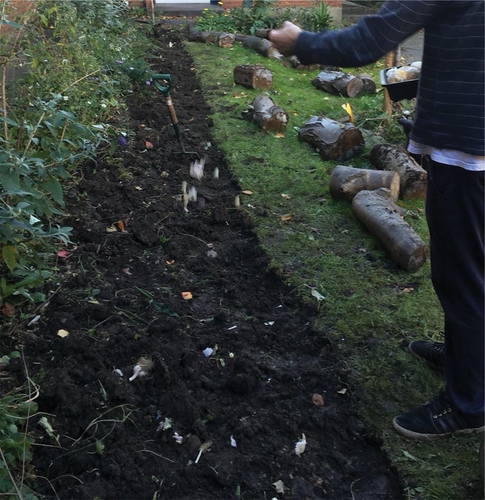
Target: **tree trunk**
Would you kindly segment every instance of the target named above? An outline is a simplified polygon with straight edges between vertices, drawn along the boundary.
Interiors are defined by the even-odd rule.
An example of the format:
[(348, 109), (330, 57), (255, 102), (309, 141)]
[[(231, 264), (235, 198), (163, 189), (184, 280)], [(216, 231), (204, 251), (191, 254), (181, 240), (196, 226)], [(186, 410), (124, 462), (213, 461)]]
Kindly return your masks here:
[(354, 198), (352, 202), (352, 212), (383, 245), (389, 252), (394, 260), (404, 269), (411, 272), (417, 271), (425, 262), (428, 250), (427, 246), (415, 232), (410, 225), (405, 222), (399, 214), (399, 208), (394, 202), (388, 189), (381, 188), (373, 191), (361, 191)]
[(322, 71), (311, 83), (317, 88), (335, 95), (341, 95), (345, 97), (354, 97), (362, 92), (363, 92), (364, 85), (361, 79), (352, 75), (347, 74), (343, 72), (331, 71)]
[(334, 199), (345, 199), (351, 201), (357, 193), (363, 190), (371, 191), (383, 187), (390, 189), (390, 197), (395, 200), (398, 198), (400, 181), (399, 174), (395, 172), (355, 168), (348, 166), (339, 165), (333, 170), (330, 181), (330, 193)]
[(242, 43), (245, 48), (249, 48), (254, 50), (263, 55), (269, 58), (280, 58), (284, 57), (276, 50), (271, 41), (261, 38), (254, 36), (245, 36)]
[(255, 98), (251, 104), (252, 108), (251, 116), (254, 121), (256, 121), (264, 131), (284, 132), (288, 121), (288, 114), (283, 109), (276, 105), (272, 99), (267, 96), (261, 95)]
[(400, 184), (400, 197), (405, 200), (410, 199), (424, 199), (426, 194), (427, 174), (425, 170), (411, 157), (404, 150), (399, 147), (388, 144), (380, 144), (373, 147), (369, 155), (370, 162), (378, 169), (395, 171), (399, 173), (401, 179)]
[(363, 91), (367, 93), (376, 93), (376, 84), (375, 82), (370, 75), (363, 73), (357, 75), (357, 77), (361, 79), (363, 83)]
[(300, 141), (308, 143), (317, 148), (322, 159), (326, 160), (330, 159), (335, 160), (348, 158), (360, 150), (361, 145), (365, 143), (361, 132), (350, 123), (342, 124), (323, 116), (313, 116), (304, 124), (299, 128), (298, 137)]
[(233, 69), (234, 83), (255, 89), (270, 89), (273, 81), (273, 76), (270, 70), (262, 66), (254, 65), (238, 65)]

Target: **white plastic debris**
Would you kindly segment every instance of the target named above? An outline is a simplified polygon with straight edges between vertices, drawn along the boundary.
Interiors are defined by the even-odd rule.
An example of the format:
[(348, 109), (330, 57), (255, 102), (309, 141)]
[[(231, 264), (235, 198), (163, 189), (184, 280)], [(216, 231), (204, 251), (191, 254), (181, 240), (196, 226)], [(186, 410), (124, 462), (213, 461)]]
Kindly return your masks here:
[(196, 188), (192, 186), (189, 191), (188, 196), (189, 201), (196, 202), (197, 200), (197, 192)]
[(209, 357), (213, 354), (214, 350), (213, 348), (207, 347), (207, 348), (203, 350), (203, 355), (204, 353), (205, 357)]
[(282, 480), (279, 480), (274, 483), (271, 484), (275, 487), (277, 493), (282, 494), (284, 494), (285, 493), (284, 484)]
[(302, 433), (302, 438), (298, 441), (295, 444), (295, 453), (298, 457), (299, 456), (305, 451), (306, 445), (307, 443), (305, 434)]
[(139, 376), (144, 376), (145, 374), (140, 365), (135, 365), (133, 369), (133, 374), (129, 379), (130, 383), (131, 382), (137, 378)]
[(215, 180), (219, 179), (219, 169), (216, 167), (214, 170), (213, 175), (213, 177)]
[(237, 446), (236, 440), (234, 439), (232, 435), (230, 437), (230, 442), (232, 447), (236, 448)]
[(235, 325), (230, 327), (226, 330), (230, 331), (237, 328), (237, 325)]
[(204, 170), (205, 160), (204, 158), (200, 160), (196, 160), (190, 164), (190, 176), (198, 180), (201, 180), (204, 174)]
[(229, 354), (229, 358), (233, 359), (235, 355), (233, 354), (235, 353), (231, 352)]
[(212, 258), (217, 258), (218, 255), (217, 252), (211, 249), (207, 251), (207, 254), (206, 252), (207, 257)]
[(182, 444), (183, 440), (183, 437), (181, 436), (176, 432), (175, 431), (172, 437), (176, 440), (177, 444)]
[(36, 315), (28, 324), (28, 326), (32, 326), (30, 325), (37, 323), (41, 317), (40, 315)]
[(275, 321), (267, 321), (269, 322), (264, 322), (264, 325), (269, 326), (270, 326), (274, 325)]
[(115, 368), (113, 369), (113, 373), (115, 373), (122, 377), (124, 376), (123, 372), (119, 369)]

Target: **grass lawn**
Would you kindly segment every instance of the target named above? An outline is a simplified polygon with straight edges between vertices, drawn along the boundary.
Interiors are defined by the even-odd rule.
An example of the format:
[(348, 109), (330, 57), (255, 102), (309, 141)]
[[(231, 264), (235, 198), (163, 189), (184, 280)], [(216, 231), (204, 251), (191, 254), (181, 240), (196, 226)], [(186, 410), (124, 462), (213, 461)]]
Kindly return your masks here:
[[(415, 339), (439, 339), (443, 323), (442, 312), (431, 285), (429, 261), (414, 274), (398, 268), (384, 249), (353, 216), (348, 202), (332, 200), (328, 186), (331, 173), (338, 162), (322, 161), (315, 150), (298, 140), (297, 129), (312, 116), (323, 114), (338, 120), (347, 115), (341, 105), (349, 101), (353, 110), (356, 126), (372, 131), (368, 142), (360, 154), (343, 164), (370, 168), (367, 158), (370, 147), (377, 142), (404, 143), (404, 136), (394, 118), (383, 113), (383, 92), (347, 99), (318, 91), (310, 82), (319, 73), (297, 70), (279, 60), (270, 60), (237, 44), (231, 50), (203, 44), (187, 43), (205, 96), (213, 111), (214, 135), (218, 148), (224, 151), (233, 173), (241, 188), (252, 194), (241, 194), (241, 208), (250, 214), (261, 244), (272, 259), (272, 264), (285, 280), (299, 290), (301, 297), (319, 308), (319, 328), (338, 348), (353, 382), (346, 395), (356, 398), (371, 433), (379, 440), (400, 472), (408, 498), (439, 499), (483, 498), (483, 486), (480, 482), (478, 468), (479, 437), (458, 437), (431, 443), (417, 443), (404, 440), (393, 431), (391, 421), (395, 415), (434, 396), (443, 384), (443, 379), (407, 353), (408, 341)], [(269, 96), (290, 115), (284, 138), (273, 133), (263, 134), (255, 123), (240, 118), (253, 98), (262, 92), (233, 85), (233, 69), (236, 65), (258, 63), (272, 70), (273, 83)], [(405, 219), (426, 242), (428, 238), (423, 201), (400, 202), (407, 211)], [(350, 68), (345, 71), (356, 74), (365, 71), (377, 80), (382, 61), (361, 69)], [(413, 103), (403, 103), (411, 112)]]

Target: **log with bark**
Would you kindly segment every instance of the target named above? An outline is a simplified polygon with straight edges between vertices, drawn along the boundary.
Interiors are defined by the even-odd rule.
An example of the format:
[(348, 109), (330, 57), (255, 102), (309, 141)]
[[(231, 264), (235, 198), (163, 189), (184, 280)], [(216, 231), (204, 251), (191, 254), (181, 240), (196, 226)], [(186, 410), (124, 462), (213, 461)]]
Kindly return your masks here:
[(363, 92), (364, 88), (364, 85), (361, 79), (352, 75), (337, 71), (321, 71), (311, 83), (317, 88), (329, 93), (336, 95), (341, 95), (345, 97), (354, 97)]
[(250, 110), (246, 117), (251, 119), (258, 123), (263, 131), (284, 132), (285, 129), (288, 122), (288, 113), (278, 106), (275, 103), (269, 96), (261, 95), (253, 99)]
[(345, 199), (351, 201), (357, 193), (363, 190), (371, 191), (382, 187), (389, 188), (391, 197), (395, 200), (398, 198), (400, 181), (399, 174), (396, 172), (356, 168), (349, 166), (338, 165), (333, 171), (330, 180), (330, 193), (333, 198), (338, 199)]
[(233, 69), (234, 83), (239, 84), (254, 89), (270, 89), (273, 81), (273, 76), (270, 70), (262, 66), (256, 65), (238, 65)]
[(221, 33), (218, 38), (217, 41), (217, 45), (222, 48), (230, 48), (234, 46), (235, 40), (235, 34)]
[(221, 32), (211, 31), (200, 31), (196, 29), (193, 25), (189, 25), (188, 30), (188, 40), (194, 42), (204, 43), (209, 44), (216, 44), (220, 47), (224, 48), (233, 46), (236, 39), (236, 35)]
[(363, 83), (363, 91), (367, 93), (376, 93), (376, 84), (372, 77), (366, 73), (362, 73), (357, 75), (357, 77), (361, 79)]
[(253, 36), (245, 36), (242, 43), (245, 48), (249, 48), (269, 58), (274, 58), (281, 59), (283, 56), (277, 50), (273, 45), (272, 42), (266, 39)]
[(297, 56), (293, 55), (288, 58), (293, 67), (299, 70), (312, 71), (319, 69), (322, 66), (318, 64), (304, 65), (301, 63)]
[(385, 188), (381, 188), (371, 191), (361, 191), (354, 198), (352, 202), (352, 212), (383, 245), (389, 252), (394, 260), (404, 269), (411, 272), (417, 271), (425, 262), (428, 252), (427, 246), (408, 223), (400, 216), (400, 209), (392, 198), (389, 190)]
[(361, 131), (350, 123), (343, 124), (333, 120), (324, 116), (313, 116), (299, 128), (298, 137), (300, 141), (308, 143), (317, 148), (322, 159), (326, 160), (330, 159), (335, 160), (348, 158), (359, 151), (364, 141)]
[(427, 175), (426, 171), (402, 148), (388, 144), (379, 144), (373, 147), (369, 155), (370, 162), (378, 169), (395, 171), (399, 173), (401, 179), (400, 184), (400, 197), (405, 200), (410, 199), (424, 199), (426, 193)]

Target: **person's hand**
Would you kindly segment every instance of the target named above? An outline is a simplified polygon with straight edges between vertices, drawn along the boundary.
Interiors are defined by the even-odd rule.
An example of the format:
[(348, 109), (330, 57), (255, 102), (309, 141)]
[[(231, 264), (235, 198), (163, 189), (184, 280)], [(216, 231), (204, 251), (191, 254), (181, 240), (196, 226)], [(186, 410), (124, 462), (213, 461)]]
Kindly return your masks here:
[(302, 30), (299, 27), (288, 21), (285, 21), (282, 28), (275, 30), (271, 30), (268, 37), (278, 51), (285, 56), (290, 56), (294, 54), (295, 45), (298, 38)]

